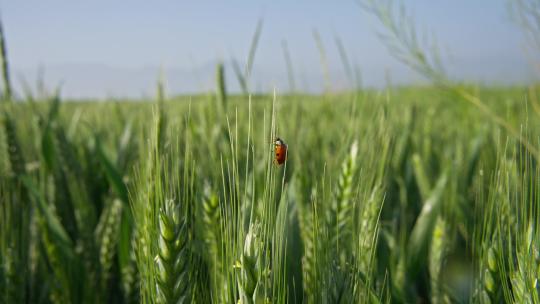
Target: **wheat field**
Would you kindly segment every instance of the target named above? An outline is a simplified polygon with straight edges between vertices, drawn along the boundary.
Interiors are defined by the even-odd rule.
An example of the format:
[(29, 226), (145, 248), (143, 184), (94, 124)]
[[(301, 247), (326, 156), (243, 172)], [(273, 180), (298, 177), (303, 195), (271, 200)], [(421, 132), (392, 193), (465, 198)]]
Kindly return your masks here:
[[(228, 94), (223, 65), (216, 67), (216, 92), (192, 96), (167, 96), (162, 80), (156, 85), (156, 97), (144, 101), (70, 102), (57, 93), (12, 95), (5, 49), (2, 53), (4, 86), (0, 122), (0, 303), (445, 303), (540, 303), (540, 166), (540, 89), (539, 85), (483, 86), (451, 82), (438, 64), (438, 55), (417, 44), (413, 32), (387, 7), (368, 2), (365, 8), (379, 18), (399, 57), (431, 81), (431, 85), (352, 90), (313, 95), (275, 91), (269, 94)], [(274, 141), (278, 136), (287, 143), (287, 159), (282, 166), (274, 162)]]

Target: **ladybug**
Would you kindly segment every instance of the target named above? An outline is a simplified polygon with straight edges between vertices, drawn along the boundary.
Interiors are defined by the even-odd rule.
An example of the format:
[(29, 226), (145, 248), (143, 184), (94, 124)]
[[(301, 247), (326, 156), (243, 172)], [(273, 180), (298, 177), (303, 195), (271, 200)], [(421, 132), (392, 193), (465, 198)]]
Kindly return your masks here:
[(282, 139), (278, 138), (275, 139), (274, 147), (275, 157), (274, 162), (278, 165), (282, 165), (285, 161), (287, 157), (287, 149), (288, 147)]

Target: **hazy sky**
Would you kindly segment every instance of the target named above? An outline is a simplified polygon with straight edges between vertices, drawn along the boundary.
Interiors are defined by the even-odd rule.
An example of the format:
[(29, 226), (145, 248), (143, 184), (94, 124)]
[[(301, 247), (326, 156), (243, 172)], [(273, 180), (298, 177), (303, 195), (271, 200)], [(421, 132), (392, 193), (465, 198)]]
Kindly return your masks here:
[[(280, 90), (288, 90), (288, 85), (281, 41), (287, 40), (293, 63), (297, 88), (315, 92), (323, 89), (323, 78), (319, 55), (313, 36), (314, 28), (320, 32), (327, 53), (333, 89), (346, 88), (348, 84), (345, 78), (334, 40), (337, 35), (341, 38), (352, 61), (361, 69), (364, 85), (379, 86), (384, 84), (385, 72), (389, 73), (394, 83), (416, 83), (422, 80), (392, 58), (376, 35), (381, 28), (373, 17), (365, 13), (355, 1), (286, 1), (282, 0), (266, 1), (108, 1), (103, 0), (81, 1), (38, 0), (16, 1), (0, 0), (0, 8), (7, 39), (10, 63), (15, 71), (14, 81), (18, 83), (22, 77), (34, 84), (38, 66), (44, 67), (47, 86), (62, 83), (64, 95), (76, 97), (98, 96), (138, 96), (152, 94), (160, 67), (164, 69), (170, 93), (194, 92), (213, 88), (214, 63), (221, 58), (227, 65), (233, 56), (244, 64), (258, 19), (263, 17), (264, 25), (256, 57), (251, 87), (255, 89), (269, 89), (275, 86)], [(521, 31), (511, 20), (507, 8), (508, 0), (412, 0), (403, 1), (419, 25), (419, 29), (437, 37), (450, 71), (457, 79), (502, 83), (512, 83), (529, 80), (535, 76)], [(230, 88), (234, 90), (238, 88), (232, 69), (227, 67), (227, 78)]]

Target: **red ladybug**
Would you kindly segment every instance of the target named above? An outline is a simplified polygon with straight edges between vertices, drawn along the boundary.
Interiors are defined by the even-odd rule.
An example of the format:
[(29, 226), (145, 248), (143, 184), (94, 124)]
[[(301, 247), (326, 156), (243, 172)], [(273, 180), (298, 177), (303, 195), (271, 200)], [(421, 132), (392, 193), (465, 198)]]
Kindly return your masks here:
[(288, 147), (282, 139), (278, 138), (275, 139), (274, 147), (275, 157), (274, 162), (279, 165), (282, 165), (285, 161), (287, 157), (287, 149)]

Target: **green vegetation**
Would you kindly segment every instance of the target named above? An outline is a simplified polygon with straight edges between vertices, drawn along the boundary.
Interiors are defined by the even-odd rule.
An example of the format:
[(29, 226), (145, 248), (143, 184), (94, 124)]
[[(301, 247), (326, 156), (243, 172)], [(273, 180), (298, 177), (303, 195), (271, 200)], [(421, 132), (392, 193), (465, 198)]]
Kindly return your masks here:
[[(63, 102), (58, 95), (28, 95), (23, 101), (12, 98), (3, 34), (0, 28), (4, 91), (0, 119), (0, 303), (425, 303), (538, 303), (540, 299), (540, 183), (539, 152), (540, 120), (539, 87), (483, 87), (455, 84), (445, 75), (437, 53), (424, 53), (425, 47), (419, 45), (413, 26), (404, 12), (397, 16), (389, 2), (366, 1), (365, 8), (381, 21), (395, 56), (434, 82), (433, 86), (393, 88), (332, 93), (328, 80), (325, 95), (282, 94), (249, 96), (249, 78), (263, 21), (256, 28), (245, 72), (235, 63), (235, 73), (244, 94), (228, 95), (224, 65), (216, 66), (216, 93), (205, 96), (167, 98), (163, 78), (158, 81), (156, 99), (145, 102)], [(282, 167), (273, 163), (273, 139), (278, 136), (288, 143), (288, 159)], [(360, 82), (338, 37), (334, 38), (350, 83)], [(283, 42), (291, 89), (295, 90), (292, 63)], [(318, 32), (313, 32), (325, 71), (326, 54)]]
[[(402, 88), (383, 92), (367, 91), (322, 97), (298, 96), (228, 96), (227, 112), (216, 105), (217, 97), (180, 98), (153, 103), (64, 103), (55, 97), (46, 102), (6, 104), (2, 109), (1, 151), (1, 282), (2, 302), (153, 302), (235, 302), (248, 303), (298, 301), (322, 303), (431, 301), (435, 302), (498, 301), (536, 302), (538, 272), (538, 171), (536, 158), (519, 142), (473, 106), (433, 88)], [(526, 88), (468, 88), (532, 142), (540, 130), (537, 115), (522, 104)], [(272, 138), (278, 134), (287, 140), (290, 155), (284, 166), (273, 165)]]

